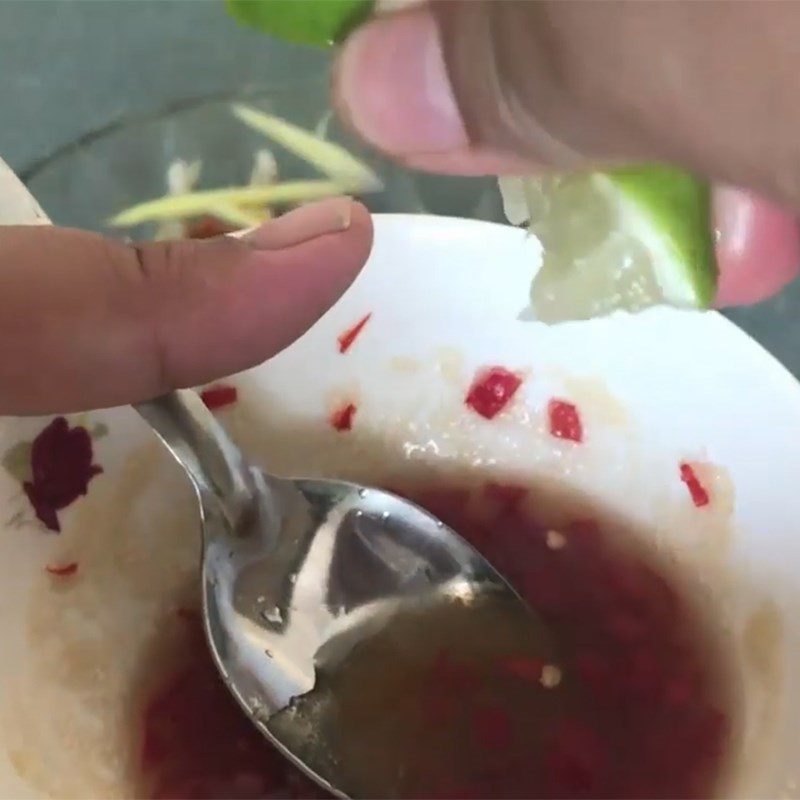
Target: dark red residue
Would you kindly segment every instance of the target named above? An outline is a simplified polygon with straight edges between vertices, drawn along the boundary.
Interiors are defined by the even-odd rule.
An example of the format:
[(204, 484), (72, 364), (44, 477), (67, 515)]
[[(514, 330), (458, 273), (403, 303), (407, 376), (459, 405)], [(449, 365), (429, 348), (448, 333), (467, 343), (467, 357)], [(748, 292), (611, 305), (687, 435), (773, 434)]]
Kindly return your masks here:
[(367, 314), (351, 327), (341, 333), (337, 338), (339, 352), (343, 353), (347, 352), (372, 316), (371, 312)]
[(73, 575), (78, 571), (78, 562), (71, 562), (61, 565), (47, 565), (45, 568), (46, 572), (57, 577), (65, 577)]
[(579, 413), (575, 405), (569, 402), (558, 399), (553, 399), (548, 404), (549, 430), (554, 437), (579, 443), (583, 441), (583, 428)]
[(506, 750), (512, 743), (512, 727), (508, 712), (501, 708), (490, 706), (476, 708), (471, 717), (472, 734), (481, 749), (499, 751)]
[(206, 216), (188, 223), (186, 230), (186, 237), (192, 239), (205, 239), (217, 237), (226, 234), (234, 232), (236, 228), (225, 223), (215, 217), (210, 216)]
[(521, 377), (503, 367), (495, 366), (480, 371), (476, 376), (465, 398), (465, 403), (477, 413), (487, 419), (492, 419), (506, 407), (522, 383)]
[(332, 411), (329, 419), (331, 426), (338, 431), (348, 431), (352, 429), (354, 417), (358, 408), (352, 403), (348, 403)]
[(511, 675), (526, 681), (535, 682), (539, 682), (541, 678), (542, 670), (545, 665), (544, 659), (527, 656), (521, 656), (515, 657), (511, 656), (501, 660), (498, 664), (499, 670), (506, 675)]
[(31, 453), (31, 466), (32, 480), (23, 484), (23, 488), (33, 507), (38, 518), (52, 531), (61, 531), (57, 513), (87, 493), (89, 481), (103, 471), (101, 467), (92, 463), (93, 453), (91, 436), (85, 428), (78, 426), (70, 428), (65, 417), (56, 417), (33, 441)]
[(220, 409), (233, 404), (238, 400), (238, 389), (234, 386), (223, 384), (216, 384), (201, 391), (200, 396), (206, 406), (212, 411)]
[[(443, 725), (452, 724), (457, 715), (459, 704), (458, 698), (471, 695), (478, 689), (479, 679), (474, 670), (468, 665), (457, 662), (445, 651), (441, 651), (437, 656), (427, 674), (423, 687), (423, 714), (428, 723), (435, 725)], [(448, 687), (448, 691), (443, 691), (441, 687)]]
[(692, 466), (687, 463), (680, 463), (680, 474), (681, 480), (686, 484), (692, 500), (695, 506), (700, 507), (708, 505), (710, 501), (709, 494), (697, 476)]
[(139, 762), (143, 784), (136, 795), (162, 800), (232, 798), (305, 798), (326, 797), (311, 782), (299, 775), (290, 762), (269, 745), (255, 727), (249, 722), (223, 684), (209, 655), (199, 617), (193, 621), (187, 620), (172, 643), (180, 652), (184, 666), (169, 674), (150, 696), (142, 714)]
[(495, 503), (504, 511), (515, 511), (528, 494), (527, 487), (510, 484), (501, 484), (493, 482), (486, 482), (484, 489), (484, 493), (489, 500)]
[(609, 767), (609, 755), (606, 751), (603, 739), (593, 727), (580, 718), (565, 717), (546, 733), (543, 753), (544, 783), (551, 796), (561, 798), (586, 798), (606, 795), (603, 791), (609, 776), (603, 773)]

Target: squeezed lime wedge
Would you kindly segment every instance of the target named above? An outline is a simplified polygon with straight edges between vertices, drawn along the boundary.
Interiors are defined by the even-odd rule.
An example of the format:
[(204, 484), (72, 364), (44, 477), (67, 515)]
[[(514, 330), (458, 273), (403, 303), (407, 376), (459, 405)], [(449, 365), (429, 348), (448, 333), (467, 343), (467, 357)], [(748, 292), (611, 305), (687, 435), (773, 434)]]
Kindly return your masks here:
[(534, 318), (547, 322), (588, 319), (620, 310), (635, 312), (661, 303), (682, 308), (708, 308), (716, 295), (717, 271), (710, 215), (710, 191), (707, 184), (678, 169), (650, 165), (606, 171), (519, 178), (500, 178), (506, 214), (513, 224), (526, 223), (543, 245), (543, 263), (532, 284), (531, 303)]
[(373, 7), (373, 0), (225, 0), (230, 14), (240, 22), (267, 34), (290, 42), (321, 47), (329, 47), (339, 42), (370, 15)]

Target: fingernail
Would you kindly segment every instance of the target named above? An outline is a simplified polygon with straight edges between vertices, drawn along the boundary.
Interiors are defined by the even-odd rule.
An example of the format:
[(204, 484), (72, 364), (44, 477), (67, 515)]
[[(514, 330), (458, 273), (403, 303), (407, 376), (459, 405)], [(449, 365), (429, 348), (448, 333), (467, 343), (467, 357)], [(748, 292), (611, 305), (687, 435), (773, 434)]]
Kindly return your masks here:
[(337, 61), (334, 76), (334, 98), (346, 121), (368, 142), (394, 155), (402, 156), (462, 149), (468, 145), (468, 138), (446, 71), (437, 26), (431, 14), (423, 8), (374, 21), (357, 31), (347, 42)]
[(267, 222), (243, 236), (242, 240), (257, 249), (268, 250), (277, 250), (292, 247), (321, 236), (342, 232), (350, 228), (353, 200), (348, 197), (335, 197), (299, 207)]

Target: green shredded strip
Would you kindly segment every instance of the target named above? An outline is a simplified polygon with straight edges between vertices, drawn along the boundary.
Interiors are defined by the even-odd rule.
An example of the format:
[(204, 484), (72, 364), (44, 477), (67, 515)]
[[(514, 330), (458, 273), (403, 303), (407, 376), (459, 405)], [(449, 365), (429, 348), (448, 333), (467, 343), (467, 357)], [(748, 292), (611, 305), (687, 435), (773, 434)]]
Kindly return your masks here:
[(363, 191), (363, 187), (334, 180), (302, 180), (261, 186), (234, 187), (167, 196), (137, 204), (121, 212), (109, 220), (109, 225), (117, 227), (129, 227), (153, 221), (187, 218), (205, 214), (212, 214), (220, 206), (259, 205), (301, 203), (341, 194)]
[(378, 190), (383, 186), (374, 171), (353, 156), (342, 147), (319, 137), (297, 126), (248, 106), (237, 104), (232, 107), (233, 114), (249, 127), (270, 138), (326, 175), (328, 180), (302, 180), (243, 187), (232, 187), (165, 196), (135, 205), (121, 212), (108, 221), (111, 226), (132, 227), (146, 222), (175, 220), (209, 214), (237, 226), (252, 227), (264, 220), (258, 213), (258, 208), (276, 204), (299, 204), (345, 193), (357, 194)]
[(222, 221), (241, 228), (250, 228), (258, 226), (266, 220), (266, 215), (244, 207), (231, 204), (226, 204), (220, 203), (209, 209), (208, 213)]
[(232, 109), (235, 116), (251, 128), (268, 137), (316, 168), (325, 175), (335, 180), (353, 181), (364, 191), (377, 190), (381, 188), (380, 179), (368, 166), (354, 157), (344, 148), (277, 117), (270, 115), (251, 107), (240, 104), (233, 104)]

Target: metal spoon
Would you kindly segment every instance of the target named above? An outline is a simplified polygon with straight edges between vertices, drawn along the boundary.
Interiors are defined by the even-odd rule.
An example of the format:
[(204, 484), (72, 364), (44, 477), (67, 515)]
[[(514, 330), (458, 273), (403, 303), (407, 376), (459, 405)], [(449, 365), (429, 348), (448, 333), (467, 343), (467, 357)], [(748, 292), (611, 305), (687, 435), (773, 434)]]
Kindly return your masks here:
[(363, 639), (406, 605), (443, 592), (463, 597), (491, 592), (523, 604), (501, 575), (457, 534), (419, 507), (390, 493), (342, 481), (322, 479), (279, 479), (249, 465), (216, 419), (194, 391), (182, 390), (135, 406), (190, 477), (200, 504), (203, 536), (202, 587), (205, 628), (213, 656), (227, 686), (261, 732), (322, 787), (341, 797), (347, 796), (334, 774), (320, 775), (300, 758), (290, 742), (298, 737), (280, 737), (267, 725), (275, 714), (315, 687), (315, 670), (340, 657), (343, 648)]

